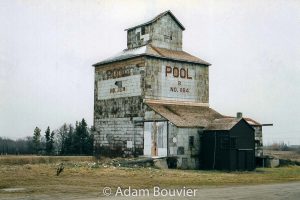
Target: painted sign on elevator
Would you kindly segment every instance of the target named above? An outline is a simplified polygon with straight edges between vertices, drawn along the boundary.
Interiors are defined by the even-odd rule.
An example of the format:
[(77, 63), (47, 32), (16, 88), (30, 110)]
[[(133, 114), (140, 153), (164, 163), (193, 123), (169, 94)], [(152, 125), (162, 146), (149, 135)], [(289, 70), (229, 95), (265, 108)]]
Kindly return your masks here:
[(182, 66), (162, 66), (162, 81), (161, 79), (162, 87), (162, 96), (163, 96), (168, 99), (181, 100), (191, 100), (191, 101), (196, 99), (195, 84), (195, 70), (191, 68)]

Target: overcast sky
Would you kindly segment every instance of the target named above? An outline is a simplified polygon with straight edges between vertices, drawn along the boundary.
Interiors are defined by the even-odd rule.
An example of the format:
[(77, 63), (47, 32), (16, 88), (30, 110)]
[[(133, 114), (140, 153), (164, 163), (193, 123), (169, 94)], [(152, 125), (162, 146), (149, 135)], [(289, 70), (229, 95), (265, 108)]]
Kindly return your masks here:
[(84, 117), (91, 126), (93, 121), (93, 64), (126, 48), (126, 33), (124, 29), (145, 21), (166, 10), (171, 10), (186, 28), (183, 34), (183, 46), (184, 50), (211, 63), (210, 70), (210, 106), (225, 115), (234, 115), (238, 111), (262, 123), (274, 123), (274, 127), (264, 127), (263, 134), (265, 143), (284, 141), (290, 144), (300, 144), (300, 1), (251, 0), (223, 1), (147, 1), (135, 0), (129, 1), (79, 0), (75, 1), (67, 0), (26, 0), (21, 1), (11, 0), (0, 0), (0, 137), (17, 138), (32, 135), (35, 127), (40, 127), (43, 133), (48, 125), (54, 130), (64, 123), (72, 123)]

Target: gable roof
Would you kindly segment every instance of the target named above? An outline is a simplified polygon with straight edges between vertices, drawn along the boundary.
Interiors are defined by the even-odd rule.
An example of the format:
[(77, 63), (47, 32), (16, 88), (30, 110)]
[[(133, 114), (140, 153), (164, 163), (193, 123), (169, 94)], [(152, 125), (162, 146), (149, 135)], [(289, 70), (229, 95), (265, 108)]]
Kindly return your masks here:
[(206, 130), (230, 130), (237, 124), (241, 121), (243, 120), (249, 127), (253, 129), (253, 127), (243, 118), (239, 118), (226, 117), (222, 118), (219, 118), (212, 121), (205, 129)]
[(147, 22), (137, 25), (136, 26), (125, 29), (125, 31), (126, 31), (137, 28), (138, 27), (154, 23), (155, 22), (159, 19), (168, 14), (173, 18), (173, 19), (179, 26), (182, 30), (185, 30), (185, 28), (180, 22), (169, 9), (168, 11), (166, 11), (162, 13), (161, 13), (155, 17), (151, 20)]
[(225, 116), (219, 113), (213, 109), (206, 106), (202, 106), (193, 104), (189, 105), (185, 104), (178, 104), (158, 103), (154, 101), (146, 101), (145, 103), (154, 111), (178, 127), (185, 128), (204, 128), (204, 130), (230, 130), (237, 124), (241, 121), (244, 121), (247, 125), (249, 127), (254, 130), (252, 126), (248, 121), (251, 118), (238, 118)]
[(229, 130), (233, 128), (242, 118), (239, 119), (235, 118), (218, 118), (220, 119), (216, 119), (211, 122), (205, 129), (206, 130)]
[(247, 122), (249, 125), (254, 126), (262, 126), (262, 124), (256, 121), (251, 118), (244, 118)]
[(192, 128), (201, 127), (201, 128), (205, 127), (212, 121), (217, 118), (221, 118), (222, 116), (221, 114), (214, 110), (206, 106), (183, 105), (171, 104), (151, 103), (145, 103), (153, 110), (165, 118), (178, 127), (187, 127)]
[(211, 64), (203, 60), (184, 51), (178, 51), (167, 49), (162, 48), (154, 47), (150, 44), (143, 46), (131, 49), (126, 49), (119, 53), (102, 61), (95, 64), (92, 66), (97, 66), (109, 63), (128, 59), (141, 56), (148, 56), (160, 58), (164, 59), (168, 59), (178, 61), (194, 63), (198, 64), (202, 64), (208, 66)]
[[(247, 117), (243, 117), (244, 121), (245, 119), (249, 125), (254, 126), (262, 126), (262, 124), (256, 121), (251, 118)], [(237, 117), (229, 116), (223, 116), (226, 118), (235, 118)]]

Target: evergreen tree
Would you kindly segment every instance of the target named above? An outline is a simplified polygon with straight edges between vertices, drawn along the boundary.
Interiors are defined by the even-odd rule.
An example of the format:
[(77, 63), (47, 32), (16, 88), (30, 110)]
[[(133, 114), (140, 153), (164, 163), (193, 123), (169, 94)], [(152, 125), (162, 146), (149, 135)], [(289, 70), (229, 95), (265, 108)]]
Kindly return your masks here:
[(69, 124), (67, 137), (65, 141), (65, 149), (66, 149), (65, 153), (68, 154), (76, 154), (76, 150), (74, 146), (74, 127), (70, 124)]
[(52, 154), (54, 150), (54, 139), (55, 133), (56, 132), (52, 131), (50, 137), (49, 150), (50, 154)]
[(76, 122), (75, 132), (74, 139), (74, 146), (76, 150), (75, 154), (81, 154), (79, 155), (86, 154), (90, 154), (91, 137), (90, 136), (87, 124), (83, 118), (81, 121), (82, 122)]
[(60, 142), (60, 153), (61, 155), (65, 155), (67, 153), (66, 151), (67, 145), (66, 147), (66, 142), (68, 134), (68, 127), (66, 123), (64, 123), (63, 126), (60, 127), (58, 131), (59, 138)]
[(94, 142), (93, 134), (90, 134), (90, 131), (86, 122), (83, 118), (79, 123), (78, 120), (75, 124), (75, 127), (70, 124), (69, 125), (65, 124), (57, 131), (59, 140), (60, 148), (60, 155), (92, 155), (93, 153), (93, 140)]
[(50, 136), (50, 127), (48, 126), (45, 132), (46, 146), (46, 153), (48, 156), (51, 152)]
[(36, 153), (38, 154), (40, 149), (41, 139), (41, 131), (37, 126), (34, 130), (33, 139), (33, 144), (35, 153)]

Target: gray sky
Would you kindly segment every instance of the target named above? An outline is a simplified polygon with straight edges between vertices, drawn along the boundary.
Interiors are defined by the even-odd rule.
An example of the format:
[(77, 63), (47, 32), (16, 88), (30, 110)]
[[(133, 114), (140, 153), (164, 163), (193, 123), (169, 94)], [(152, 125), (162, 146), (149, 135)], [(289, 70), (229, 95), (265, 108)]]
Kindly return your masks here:
[(210, 70), (210, 106), (223, 114), (234, 115), (238, 111), (262, 123), (274, 123), (274, 127), (264, 127), (264, 143), (284, 141), (290, 144), (300, 144), (300, 19), (300, 1), (243, 0), (233, 1), (143, 1), (139, 0), (125, 1), (104, 1), (38, 0), (17, 1), (13, 0), (0, 0), (0, 136), (15, 138), (31, 135), (36, 125), (44, 131), (48, 125), (54, 130), (65, 122), (72, 123), (84, 117), (91, 126), (93, 115), (93, 69), (91, 65), (126, 48), (126, 33), (124, 29), (149, 19), (166, 10), (171, 10), (186, 28), (183, 37), (184, 50), (211, 63)]

